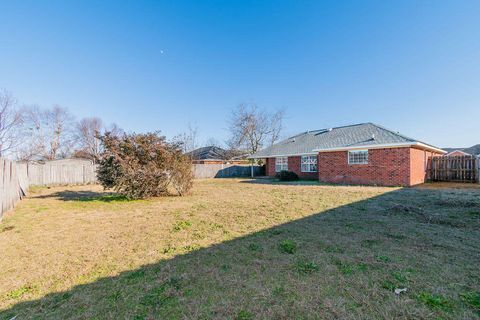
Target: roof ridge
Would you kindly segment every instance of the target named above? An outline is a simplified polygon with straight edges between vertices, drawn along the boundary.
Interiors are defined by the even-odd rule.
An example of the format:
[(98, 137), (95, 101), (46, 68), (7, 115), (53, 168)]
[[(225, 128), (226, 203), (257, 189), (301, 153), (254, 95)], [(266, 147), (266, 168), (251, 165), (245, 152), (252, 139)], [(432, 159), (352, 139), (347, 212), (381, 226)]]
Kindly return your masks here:
[(337, 129), (350, 127), (364, 125), (369, 123), (355, 123), (357, 124), (342, 125), (344, 126), (331, 127), (331, 129)]
[(334, 127), (330, 127), (318, 129), (304, 131), (289, 137), (284, 139), (285, 140), (291, 139), (305, 134), (320, 131), (327, 131), (330, 129), (338, 129), (343, 128), (356, 126), (368, 124), (369, 123), (355, 123), (357, 124), (352, 124), (341, 126)]
[(281, 141), (280, 142), (295, 138), (308, 133), (310, 131), (303, 131), (305, 132), (301, 132), (292, 136), (286, 138)]
[(411, 137), (404, 135), (399, 132), (396, 132), (390, 129), (372, 122), (369, 122), (365, 124), (369, 124), (381, 129), (385, 130), (402, 138), (413, 141), (420, 142), (420, 141)]
[(356, 123), (354, 124), (350, 124), (341, 126), (331, 127), (315, 130), (311, 130), (314, 131), (318, 131), (332, 129), (337, 129), (350, 127), (364, 125), (369, 123)]

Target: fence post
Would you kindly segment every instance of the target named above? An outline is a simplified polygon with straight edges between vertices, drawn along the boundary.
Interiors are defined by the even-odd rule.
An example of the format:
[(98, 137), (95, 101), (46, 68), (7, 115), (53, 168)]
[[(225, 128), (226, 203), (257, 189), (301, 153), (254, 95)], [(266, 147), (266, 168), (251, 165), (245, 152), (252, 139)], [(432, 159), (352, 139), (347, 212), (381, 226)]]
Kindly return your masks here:
[(480, 155), (477, 155), (476, 160), (476, 173), (477, 183), (480, 183)]

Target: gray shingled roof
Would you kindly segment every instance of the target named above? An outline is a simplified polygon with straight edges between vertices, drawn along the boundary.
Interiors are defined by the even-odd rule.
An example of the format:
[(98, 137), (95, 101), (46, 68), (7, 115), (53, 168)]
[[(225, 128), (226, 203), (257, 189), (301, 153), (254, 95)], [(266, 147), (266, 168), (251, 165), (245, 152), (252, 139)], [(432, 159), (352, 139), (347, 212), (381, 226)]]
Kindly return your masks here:
[(214, 146), (208, 146), (206, 147), (201, 147), (187, 153), (193, 160), (222, 160), (243, 159), (246, 157), (247, 153), (243, 151), (237, 150), (226, 150), (222, 148)]
[(347, 148), (387, 144), (422, 143), (415, 139), (405, 136), (372, 123), (361, 123), (347, 126), (304, 132), (289, 138), (253, 154), (250, 158), (264, 158), (274, 156), (291, 155), (312, 154), (317, 153), (313, 150), (322, 150), (336, 148)]
[(226, 150), (223, 149), (215, 146), (209, 146), (205, 147), (201, 147), (187, 153), (187, 155), (192, 157), (191, 158), (194, 160), (226, 160)]

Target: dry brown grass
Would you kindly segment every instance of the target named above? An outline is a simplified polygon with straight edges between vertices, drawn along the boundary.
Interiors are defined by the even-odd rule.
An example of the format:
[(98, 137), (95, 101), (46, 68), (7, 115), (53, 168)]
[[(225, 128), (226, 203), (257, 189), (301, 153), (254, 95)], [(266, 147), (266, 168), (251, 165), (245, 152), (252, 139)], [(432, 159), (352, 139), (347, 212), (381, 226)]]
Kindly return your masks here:
[[(408, 189), (328, 186), (303, 184), (251, 183), (247, 180), (218, 179), (197, 181), (192, 195), (185, 197), (169, 197), (137, 201), (130, 201), (105, 193), (98, 186), (39, 188), (0, 223), (0, 311), (0, 317), (37, 318), (219, 318), (370, 318), (479, 317), (475, 305), (462, 298), (466, 293), (474, 296), (480, 291), (478, 267), (480, 260), (480, 193), (478, 189)], [(287, 239), (295, 244), (294, 253), (285, 253), (280, 246)], [(396, 298), (392, 289), (405, 286), (408, 293)]]
[(416, 188), (423, 189), (475, 189), (480, 190), (480, 184), (478, 183), (472, 183), (450, 182), (429, 182), (424, 184), (423, 184), (416, 187)]

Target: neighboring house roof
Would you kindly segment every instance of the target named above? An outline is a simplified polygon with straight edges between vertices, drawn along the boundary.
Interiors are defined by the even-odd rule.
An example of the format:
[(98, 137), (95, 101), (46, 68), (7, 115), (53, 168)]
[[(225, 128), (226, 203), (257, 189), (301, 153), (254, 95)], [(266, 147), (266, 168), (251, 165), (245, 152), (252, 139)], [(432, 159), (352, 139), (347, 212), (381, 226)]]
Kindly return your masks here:
[(313, 154), (324, 151), (335, 151), (368, 148), (375, 148), (405, 146), (411, 146), (415, 145), (424, 149), (445, 153), (443, 150), (414, 139), (372, 123), (362, 123), (353, 125), (304, 132), (289, 138), (253, 154), (250, 158), (262, 158), (278, 156), (300, 155)]
[(224, 160), (225, 152), (225, 150), (221, 148), (213, 146), (209, 146), (207, 147), (202, 147), (189, 152), (186, 154), (189, 156), (194, 160)]
[(246, 158), (246, 153), (241, 151), (235, 150), (226, 150), (222, 148), (214, 146), (203, 147), (199, 148), (187, 153), (193, 160), (223, 160), (242, 159)]
[(467, 148), (443, 148), (444, 150), (448, 152), (452, 152), (457, 150), (463, 152), (464, 152), (470, 155), (480, 155), (480, 144), (478, 144)]
[(465, 152), (461, 150), (455, 150), (451, 151), (446, 154), (445, 155), (445, 156), (449, 156), (457, 154), (462, 155), (470, 155), (470, 154)]

